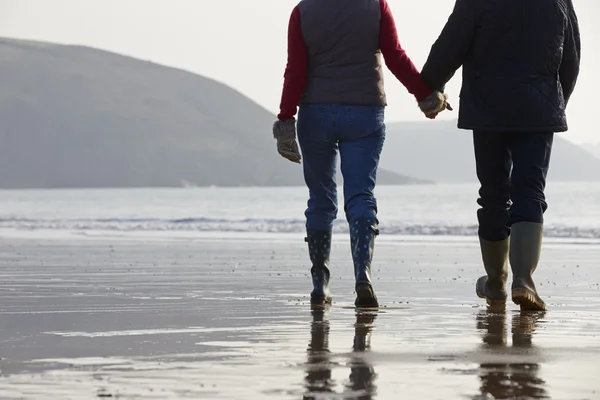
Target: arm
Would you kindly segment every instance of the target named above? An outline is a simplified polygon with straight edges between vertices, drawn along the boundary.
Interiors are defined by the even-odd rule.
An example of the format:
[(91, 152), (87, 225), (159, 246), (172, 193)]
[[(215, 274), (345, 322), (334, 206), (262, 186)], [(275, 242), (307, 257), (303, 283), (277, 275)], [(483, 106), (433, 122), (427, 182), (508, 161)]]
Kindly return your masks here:
[(287, 64), (284, 75), (284, 82), (280, 106), (280, 112), (277, 118), (281, 121), (292, 119), (296, 114), (297, 108), (305, 88), (307, 79), (307, 48), (303, 38), (300, 22), (300, 13), (297, 6), (293, 11), (290, 18), (288, 29), (288, 55)]
[(451, 79), (463, 63), (465, 58), (469, 51), (475, 34), (475, 5), (473, 1), (469, 0), (457, 0), (453, 11), (439, 37), (432, 47), (428, 59), (423, 68), (421, 74), (424, 80), (432, 87), (444, 92), (445, 86)]
[(386, 0), (379, 0), (381, 11), (380, 40), (380, 47), (387, 67), (402, 84), (406, 87), (409, 92), (415, 96), (418, 101), (421, 101), (428, 97), (433, 91), (425, 82), (399, 42), (397, 30), (392, 12)]
[(567, 1), (568, 11), (568, 17), (563, 48), (563, 57), (559, 71), (560, 82), (563, 89), (565, 104), (567, 104), (574, 90), (578, 78), (580, 67), (580, 56), (581, 50), (580, 33), (578, 19), (571, 0)]

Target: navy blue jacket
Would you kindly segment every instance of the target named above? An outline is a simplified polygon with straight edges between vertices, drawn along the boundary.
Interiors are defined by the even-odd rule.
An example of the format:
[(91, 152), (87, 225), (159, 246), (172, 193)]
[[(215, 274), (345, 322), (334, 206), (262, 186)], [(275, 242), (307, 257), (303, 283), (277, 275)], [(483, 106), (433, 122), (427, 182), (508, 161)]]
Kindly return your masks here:
[(435, 44), (422, 71), (422, 77), (429, 86), (442, 90), (458, 69), (463, 66), (463, 82), (460, 94), (459, 128), (487, 131), (526, 132), (551, 131), (560, 133), (568, 129), (565, 110), (578, 78), (580, 63), (580, 35), (577, 17), (571, 0), (457, 0), (452, 14)]

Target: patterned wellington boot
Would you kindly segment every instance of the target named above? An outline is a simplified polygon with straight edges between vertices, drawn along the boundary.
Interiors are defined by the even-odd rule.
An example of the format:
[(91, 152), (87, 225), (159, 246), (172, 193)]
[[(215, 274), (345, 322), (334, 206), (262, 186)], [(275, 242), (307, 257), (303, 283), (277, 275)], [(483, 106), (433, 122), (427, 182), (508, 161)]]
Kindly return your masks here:
[(353, 258), (356, 286), (355, 288), (357, 296), (355, 302), (355, 306), (359, 308), (378, 308), (379, 304), (376, 296), (374, 290), (371, 277), (371, 264), (373, 256), (375, 238), (379, 233), (377, 226), (377, 221), (371, 218), (362, 218), (350, 223), (350, 232), (352, 256)]
[(332, 231), (307, 230), (307, 236), (305, 240), (308, 244), (309, 253), (312, 264), (311, 273), (313, 285), (313, 290), (311, 294), (311, 305), (323, 305), (331, 303), (332, 300), (329, 289), (330, 272), (328, 268), (330, 255)]

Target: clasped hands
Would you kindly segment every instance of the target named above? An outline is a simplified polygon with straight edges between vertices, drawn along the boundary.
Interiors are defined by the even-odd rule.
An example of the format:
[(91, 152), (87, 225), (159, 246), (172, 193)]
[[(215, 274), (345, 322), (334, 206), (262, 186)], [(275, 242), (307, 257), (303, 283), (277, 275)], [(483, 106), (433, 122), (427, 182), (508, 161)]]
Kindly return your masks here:
[(424, 113), (427, 118), (431, 119), (435, 119), (437, 115), (445, 110), (453, 111), (453, 109), (448, 102), (448, 98), (447, 94), (441, 92), (436, 90), (426, 98), (418, 103), (420, 110)]

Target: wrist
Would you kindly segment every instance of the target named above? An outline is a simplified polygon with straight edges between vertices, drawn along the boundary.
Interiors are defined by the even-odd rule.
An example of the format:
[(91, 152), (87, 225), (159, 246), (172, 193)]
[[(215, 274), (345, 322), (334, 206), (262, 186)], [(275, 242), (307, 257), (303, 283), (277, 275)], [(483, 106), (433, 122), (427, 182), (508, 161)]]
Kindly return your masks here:
[(437, 91), (429, 87), (425, 82), (421, 82), (423, 83), (417, 87), (414, 94), (415, 98), (417, 102), (421, 102), (425, 100), (434, 94)]
[(287, 112), (281, 111), (277, 116), (277, 120), (284, 122), (294, 118), (294, 114)]

